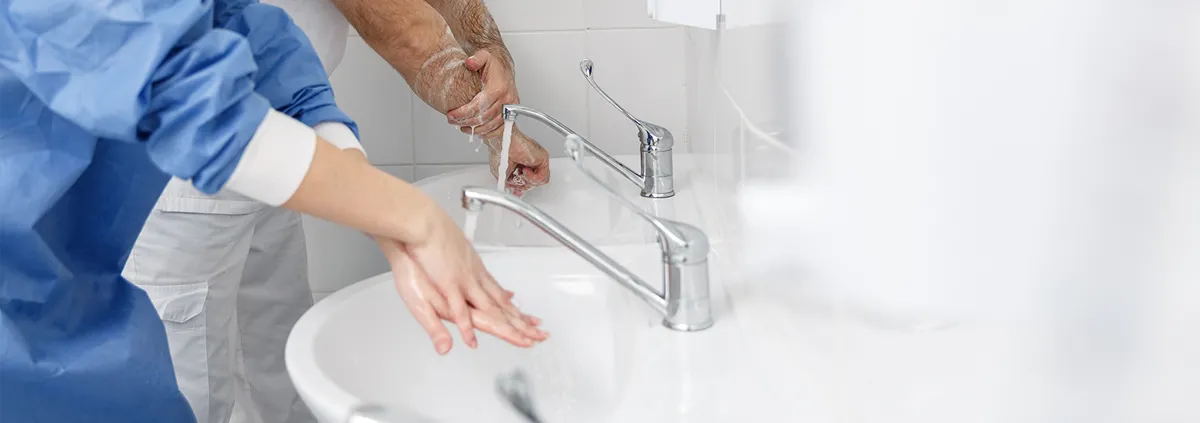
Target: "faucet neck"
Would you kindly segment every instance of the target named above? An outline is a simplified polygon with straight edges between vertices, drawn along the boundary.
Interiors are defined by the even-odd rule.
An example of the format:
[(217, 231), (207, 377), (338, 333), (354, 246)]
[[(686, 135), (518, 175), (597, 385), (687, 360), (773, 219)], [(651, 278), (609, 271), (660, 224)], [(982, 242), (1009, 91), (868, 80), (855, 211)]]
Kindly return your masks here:
[(464, 208), (471, 211), (480, 211), (484, 204), (493, 204), (514, 212), (592, 264), (619, 283), (629, 289), (649, 305), (664, 316), (664, 325), (675, 330), (691, 331), (702, 330), (712, 325), (711, 308), (709, 301), (709, 290), (707, 260), (709, 245), (707, 238), (698, 228), (678, 222), (668, 221), (651, 221), (659, 231), (659, 241), (665, 266), (663, 278), (663, 294), (659, 294), (637, 276), (573, 232), (540, 210), (509, 194), (467, 186), (463, 191), (462, 203)]

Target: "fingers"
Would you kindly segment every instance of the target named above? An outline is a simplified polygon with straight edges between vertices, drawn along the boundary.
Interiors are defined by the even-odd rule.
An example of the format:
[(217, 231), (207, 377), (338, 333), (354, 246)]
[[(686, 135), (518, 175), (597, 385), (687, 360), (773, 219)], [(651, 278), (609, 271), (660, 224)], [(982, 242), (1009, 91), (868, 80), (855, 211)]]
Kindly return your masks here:
[[(499, 102), (494, 102), (481, 116), (483, 122), (475, 128), (477, 134), (491, 134), (503, 128), (504, 122), (501, 111), (504, 105)], [(494, 134), (497, 136), (502, 136), (502, 132)]]
[(437, 353), (443, 355), (448, 353), (452, 346), (452, 338), (449, 332), (443, 324), (438, 311), (428, 302), (410, 300), (407, 296), (402, 296), (406, 305), (413, 316), (430, 337)]
[(482, 110), (487, 110), (491, 104), (490, 96), (485, 89), (473, 97), (471, 101), (447, 113), (447, 119), (449, 124), (461, 126), (476, 126), (485, 122), (485, 119), (480, 118)]
[(484, 287), (479, 285), (471, 285), (466, 288), (467, 295), (466, 298), (469, 303), (473, 308), (485, 311), (491, 311), (498, 308), (499, 305)]
[(472, 56), (467, 59), (465, 65), (469, 70), (477, 72), (483, 68), (490, 58), (490, 53), (484, 49), (480, 49)]
[(528, 185), (524, 178), (521, 166), (510, 162), (510, 166), (516, 167), (517, 169), (506, 181), (506, 188), (514, 195), (520, 197), (528, 187)]
[(472, 324), (468, 306), (463, 295), (455, 286), (451, 288), (441, 290), (449, 307), (450, 318), (459, 328), (462, 338), (467, 345), (472, 348), (477, 348), (477, 341)]
[(393, 271), (393, 279), (397, 290), (410, 313), (428, 334), (437, 352), (443, 355), (449, 352), (452, 346), (452, 338), (444, 326), (437, 306), (442, 305), (444, 310), (444, 300), (438, 295), (434, 291), (422, 269), (409, 257), (407, 253), (399, 243), (391, 240), (381, 240), (380, 245), (388, 259)]
[(544, 163), (537, 166), (533, 166), (523, 165), (522, 170), (522, 175), (527, 185), (526, 190), (535, 187), (547, 184), (550, 179), (550, 171), (548, 163)]
[(549, 335), (535, 327), (535, 325), (530, 325), (521, 312), (510, 301), (506, 291), (502, 289), (492, 276), (485, 271), (481, 276), (482, 287), (502, 312), (506, 315), (510, 324), (520, 330), (523, 335), (534, 340), (540, 341), (545, 339)]
[(458, 125), (461, 132), (466, 133), (473, 133), (488, 138), (499, 138), (504, 134), (501, 132), (504, 122), (501, 112), (504, 104), (498, 102), (494, 102), (481, 114), (460, 120), (455, 120), (448, 115), (448, 122), (452, 125)]
[(478, 310), (472, 311), (472, 317), (474, 325), (483, 331), (499, 338), (515, 346), (526, 348), (533, 346), (534, 342), (508, 323), (507, 318), (496, 312), (485, 312)]

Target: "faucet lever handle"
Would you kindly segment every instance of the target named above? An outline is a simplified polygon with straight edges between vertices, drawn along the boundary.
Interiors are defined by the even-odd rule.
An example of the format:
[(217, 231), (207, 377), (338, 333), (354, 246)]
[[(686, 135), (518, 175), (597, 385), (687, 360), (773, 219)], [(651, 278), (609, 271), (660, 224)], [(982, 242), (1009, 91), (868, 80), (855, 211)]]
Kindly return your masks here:
[(589, 59), (583, 59), (579, 65), (580, 69), (585, 78), (594, 89), (598, 93), (611, 105), (619, 111), (635, 124), (639, 129), (643, 143), (652, 144), (660, 142), (660, 140), (671, 138), (669, 131), (662, 127), (637, 118), (621, 106), (598, 85), (593, 77), (594, 63)]

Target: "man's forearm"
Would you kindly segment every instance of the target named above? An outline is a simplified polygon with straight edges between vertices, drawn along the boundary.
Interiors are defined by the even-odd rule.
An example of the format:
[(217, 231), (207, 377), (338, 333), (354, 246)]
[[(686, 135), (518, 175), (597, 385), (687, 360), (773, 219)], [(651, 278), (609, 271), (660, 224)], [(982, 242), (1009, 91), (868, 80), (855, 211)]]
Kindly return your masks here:
[(446, 21), (439, 12), (423, 0), (334, 0), (335, 4), (370, 46), (402, 75), (418, 97), (443, 114), (467, 103), (482, 89), (482, 82), (478, 74), (463, 66), (468, 54), (454, 37)]
[(504, 43), (499, 29), (482, 0), (425, 0), (444, 17), (460, 44), (468, 54), (473, 54), (478, 49), (486, 49), (494, 56), (501, 59), (508, 67), (510, 71), (514, 69), (514, 62)]

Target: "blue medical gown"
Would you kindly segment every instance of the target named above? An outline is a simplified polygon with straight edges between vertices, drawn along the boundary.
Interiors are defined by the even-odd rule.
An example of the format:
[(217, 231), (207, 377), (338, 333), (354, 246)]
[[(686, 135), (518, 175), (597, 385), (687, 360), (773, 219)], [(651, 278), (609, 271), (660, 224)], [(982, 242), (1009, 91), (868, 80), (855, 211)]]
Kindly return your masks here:
[(127, 256), (149, 212), (170, 175), (190, 179), (199, 190), (213, 194), (224, 185), (269, 106), (312, 124), (329, 120), (354, 125), (336, 106), (322, 68), (302, 35), (278, 8), (232, 1), (215, 16), (212, 3), (198, 0), (0, 0), (0, 422), (189, 422), (195, 420), (175, 381), (162, 325), (146, 294), (119, 277)]
[(255, 0), (227, 0), (216, 2), (214, 8), (216, 25), (245, 36), (251, 47), (259, 69), (254, 76), (256, 91), (265, 97), (272, 107), (310, 126), (325, 122), (339, 122), (345, 124), (358, 136), (358, 129), (355, 123), (336, 105), (333, 92), (318, 55), (306, 36), (282, 9), (271, 5), (260, 4)]

